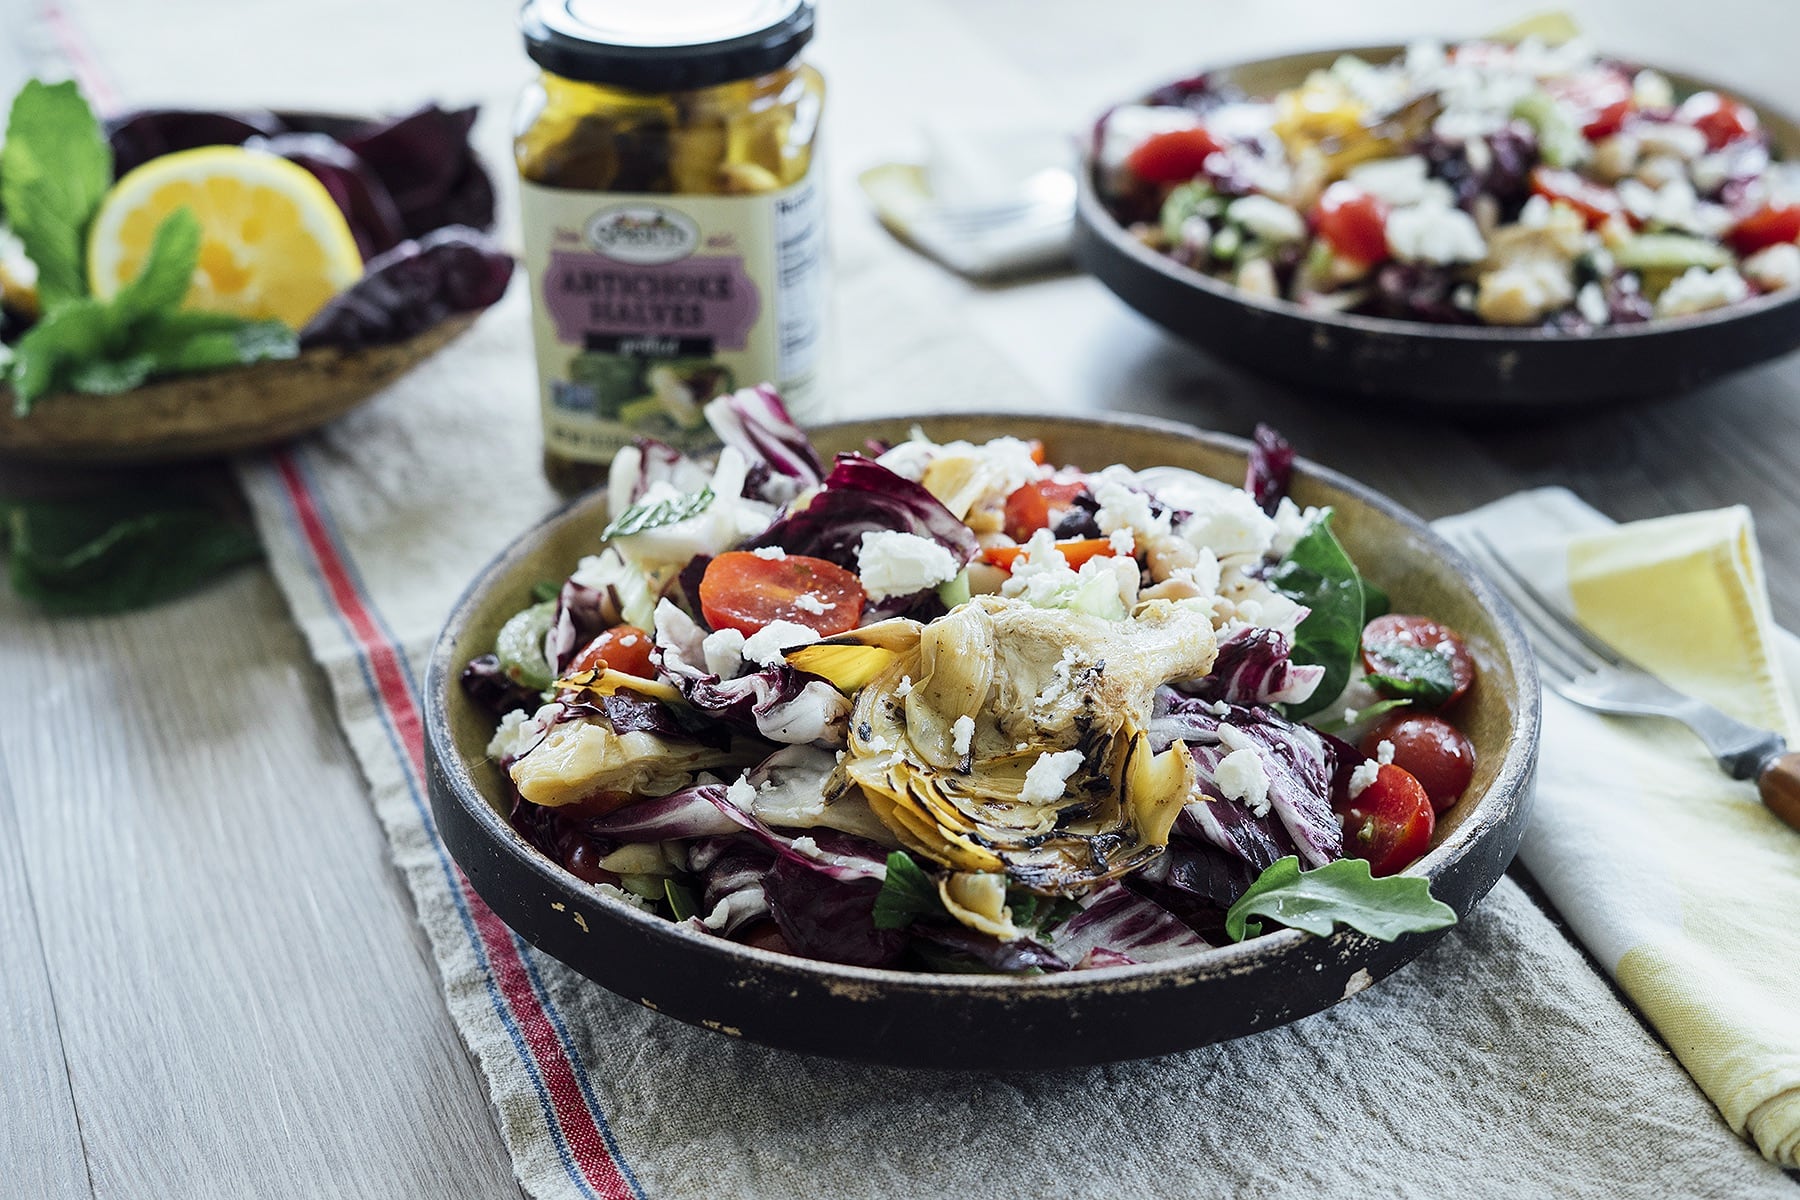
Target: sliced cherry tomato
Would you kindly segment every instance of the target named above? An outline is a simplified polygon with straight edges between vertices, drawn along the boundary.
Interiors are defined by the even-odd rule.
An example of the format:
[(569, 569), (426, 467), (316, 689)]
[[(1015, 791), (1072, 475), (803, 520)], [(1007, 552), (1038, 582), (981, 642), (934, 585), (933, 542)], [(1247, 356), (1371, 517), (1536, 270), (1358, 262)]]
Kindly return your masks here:
[(698, 589), (703, 615), (714, 630), (734, 629), (748, 636), (779, 620), (803, 624), (828, 637), (857, 627), (867, 597), (856, 575), (826, 560), (797, 554), (768, 557), (749, 551), (733, 551), (716, 556), (708, 566)]
[[(1059, 541), (1054, 543), (1071, 568), (1077, 568), (1094, 557), (1109, 556), (1116, 553), (1110, 539), (1096, 538), (1092, 539), (1074, 539)], [(983, 561), (1002, 568), (1010, 572), (1017, 560), (1025, 550), (1024, 546), (988, 547), (981, 552)]]
[(1530, 173), (1531, 190), (1553, 202), (1566, 203), (1582, 215), (1589, 228), (1596, 228), (1612, 216), (1626, 212), (1623, 203), (1612, 189), (1592, 182), (1571, 170), (1540, 165), (1533, 167)]
[(1715, 92), (1706, 91), (1695, 94), (1684, 101), (1676, 111), (1676, 119), (1694, 126), (1706, 136), (1708, 150), (1715, 151), (1755, 131), (1760, 124), (1753, 110), (1733, 99)]
[(1375, 758), (1383, 741), (1393, 745), (1392, 762), (1412, 775), (1424, 788), (1435, 811), (1441, 813), (1453, 805), (1468, 788), (1476, 763), (1474, 749), (1469, 739), (1451, 723), (1438, 716), (1400, 712), (1390, 716), (1373, 728), (1361, 741), (1358, 748), (1368, 757)]
[(1423, 785), (1403, 768), (1392, 764), (1380, 765), (1375, 779), (1350, 801), (1344, 811), (1344, 851), (1347, 856), (1368, 859), (1372, 876), (1387, 876), (1402, 870), (1428, 850), (1435, 827), (1435, 813)]
[(1041, 467), (1047, 460), (1044, 443), (1038, 439), (1031, 439), (1028, 443), (1029, 453), (1033, 462)]
[(1020, 486), (1006, 498), (1004, 509), (1004, 532), (1016, 541), (1023, 542), (1039, 529), (1052, 527), (1058, 519), (1072, 508), (1076, 499), (1087, 489), (1083, 483), (1058, 483), (1050, 481), (1037, 481)]
[(1592, 142), (1619, 133), (1633, 107), (1633, 90), (1631, 80), (1620, 72), (1611, 68), (1599, 67), (1559, 80), (1546, 81), (1546, 91), (1574, 108), (1584, 136)]
[(604, 667), (641, 678), (653, 678), (655, 673), (649, 656), (654, 642), (644, 630), (622, 623), (602, 633), (587, 645), (573, 660), (568, 669), (571, 673)]
[(1319, 235), (1339, 257), (1366, 265), (1372, 265), (1389, 258), (1386, 230), (1388, 206), (1380, 199), (1347, 181), (1339, 181), (1329, 186), (1319, 200), (1313, 212), (1313, 223)]
[(1138, 178), (1147, 182), (1169, 184), (1185, 182), (1203, 173), (1206, 159), (1223, 148), (1221, 143), (1203, 127), (1196, 127), (1153, 135), (1134, 149), (1127, 158), (1126, 165)]
[[(1362, 634), (1362, 659), (1369, 674), (1390, 681), (1371, 680), (1371, 685), (1385, 696), (1408, 696), (1424, 707), (1444, 707), (1463, 697), (1475, 680), (1475, 663), (1459, 635), (1448, 627), (1421, 616), (1389, 614), (1369, 622)], [(1440, 656), (1448, 671), (1438, 679), (1448, 681), (1449, 691), (1430, 689), (1437, 664), (1421, 657), (1424, 653)]]
[(1725, 236), (1737, 254), (1748, 256), (1768, 246), (1800, 240), (1800, 204), (1771, 204), (1763, 207), (1742, 218)]

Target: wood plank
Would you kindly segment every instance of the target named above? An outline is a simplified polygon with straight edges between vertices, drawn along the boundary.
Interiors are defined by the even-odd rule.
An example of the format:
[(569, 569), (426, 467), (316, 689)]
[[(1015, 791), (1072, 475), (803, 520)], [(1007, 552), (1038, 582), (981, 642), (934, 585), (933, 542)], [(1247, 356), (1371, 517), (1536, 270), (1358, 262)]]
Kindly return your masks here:
[(14, 794), (5, 757), (0, 755), (0, 1031), (0, 1113), (0, 1164), (6, 1164), (8, 1189), (16, 1187), (19, 1195), (58, 1197), (91, 1196), (79, 1120), (70, 1087), (54, 998), (44, 961), (30, 881), (20, 853)]
[[(96, 1195), (289, 1196), (297, 1178), (320, 1195), (518, 1195), (480, 1078), (446, 1015), (436, 974), (324, 689), (267, 573), (249, 569), (191, 599), (127, 617), (53, 621), (0, 598), (0, 751), (15, 790), (18, 844), (32, 887)], [(34, 1027), (19, 1042), (53, 1053), (55, 1036)], [(9, 971), (1, 988), (9, 1011), (27, 994)], [(180, 653), (198, 627), (213, 631), (205, 647)]]

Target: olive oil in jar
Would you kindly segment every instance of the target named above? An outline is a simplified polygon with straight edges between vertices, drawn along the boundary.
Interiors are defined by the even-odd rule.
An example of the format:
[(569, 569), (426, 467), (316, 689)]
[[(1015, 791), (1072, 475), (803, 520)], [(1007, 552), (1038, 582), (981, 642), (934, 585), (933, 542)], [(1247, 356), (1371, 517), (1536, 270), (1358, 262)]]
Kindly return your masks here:
[(812, 0), (528, 0), (521, 18), (528, 53), (543, 70), (522, 100), (515, 141), (543, 418), (546, 474), (565, 493), (602, 482), (614, 452), (642, 435), (684, 446), (707, 441), (703, 404), (736, 388), (773, 381), (797, 417), (805, 418), (823, 328), (824, 264), (823, 186), (811, 170), (824, 93), (821, 76), (797, 57), (814, 32)]

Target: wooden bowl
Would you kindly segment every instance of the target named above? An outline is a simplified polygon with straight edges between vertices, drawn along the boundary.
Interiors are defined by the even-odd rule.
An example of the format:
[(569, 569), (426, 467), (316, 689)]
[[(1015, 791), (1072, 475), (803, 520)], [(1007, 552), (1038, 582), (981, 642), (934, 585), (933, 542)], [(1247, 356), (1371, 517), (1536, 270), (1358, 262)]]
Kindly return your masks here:
[[(1521, 328), (1449, 325), (1313, 311), (1287, 300), (1260, 298), (1174, 261), (1132, 238), (1100, 201), (1091, 151), (1082, 164), (1073, 249), (1077, 262), (1133, 308), (1187, 341), (1251, 369), (1311, 389), (1356, 397), (1362, 402), (1478, 417), (1524, 414), (1547, 417), (1599, 402), (1681, 393), (1800, 347), (1800, 289), (1790, 289), (1693, 316), (1602, 328), (1579, 337)], [(1260, 97), (1294, 86), (1346, 53), (1379, 63), (1403, 53), (1404, 46), (1388, 45), (1292, 54), (1209, 70), (1208, 76)], [(1707, 89), (1731, 93), (1754, 104), (1779, 158), (1800, 153), (1800, 126), (1771, 106), (1724, 85), (1674, 71), (1666, 72), (1680, 95)]]
[[(1026, 977), (932, 974), (852, 967), (765, 951), (699, 933), (600, 894), (539, 853), (508, 824), (500, 770), (484, 755), (494, 722), (464, 695), (457, 677), (466, 660), (490, 649), (500, 624), (529, 602), (534, 582), (564, 576), (580, 556), (595, 550), (605, 518), (605, 495), (593, 491), (531, 530), (487, 567), (457, 604), (429, 659), (425, 699), (429, 790), (439, 832), (476, 891), (504, 921), (537, 946), (624, 997), (680, 1020), (778, 1047), (893, 1065), (994, 1069), (1062, 1067), (1158, 1055), (1246, 1034), (1303, 1017), (1349, 997), (1421, 953), (1440, 933), (1405, 935), (1389, 945), (1346, 930), (1324, 939), (1288, 929), (1175, 961)], [(1437, 897), (1465, 914), (1497, 881), (1514, 854), (1526, 820), (1538, 740), (1539, 694), (1533, 659), (1508, 607), (1456, 551), (1394, 502), (1329, 471), (1301, 462), (1293, 486), (1297, 502), (1337, 507), (1336, 530), (1361, 567), (1392, 596), (1397, 610), (1429, 613), (1464, 632), (1482, 673), (1458, 717), (1477, 749), (1479, 766), (1468, 794), (1440, 820), (1433, 849), (1408, 871), (1428, 878)], [(837, 423), (814, 431), (822, 452), (860, 449), (869, 438), (900, 440), (916, 423), (935, 439), (985, 439), (1003, 434), (1042, 438), (1051, 461), (1085, 466), (1174, 464), (1236, 482), (1245, 476), (1245, 442), (1168, 422), (1013, 415), (913, 417)], [(1445, 979), (1445, 988), (1478, 986), (1475, 981)]]
[(54, 394), (41, 400), (27, 417), (13, 415), (11, 391), (0, 387), (0, 457), (98, 465), (162, 463), (225, 454), (277, 443), (318, 428), (353, 409), (466, 331), (480, 313), (453, 314), (424, 332), (402, 342), (350, 351), (326, 348), (305, 351), (297, 358), (159, 380), (117, 395)]

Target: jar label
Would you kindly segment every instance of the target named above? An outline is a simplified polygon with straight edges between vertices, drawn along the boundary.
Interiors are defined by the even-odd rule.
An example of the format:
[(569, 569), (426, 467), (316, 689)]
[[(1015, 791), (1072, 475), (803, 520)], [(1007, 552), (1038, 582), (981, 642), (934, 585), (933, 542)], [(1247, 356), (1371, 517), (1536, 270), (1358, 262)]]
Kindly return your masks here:
[(701, 408), (710, 399), (737, 388), (772, 380), (797, 416), (805, 413), (804, 394), (814, 372), (823, 316), (824, 225), (818, 188), (811, 176), (783, 191), (745, 196), (598, 193), (552, 188), (521, 180), (521, 206), (547, 450), (569, 459), (601, 462), (640, 435), (684, 446), (709, 440)]

